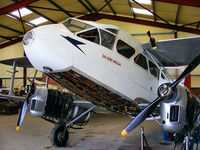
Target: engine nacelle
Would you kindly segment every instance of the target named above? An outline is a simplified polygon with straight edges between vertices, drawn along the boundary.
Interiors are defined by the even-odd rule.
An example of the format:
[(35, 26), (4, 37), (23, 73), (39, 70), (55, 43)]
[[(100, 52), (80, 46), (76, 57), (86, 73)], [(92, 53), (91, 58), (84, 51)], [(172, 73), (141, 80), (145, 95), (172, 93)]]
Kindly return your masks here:
[(41, 117), (44, 113), (47, 99), (48, 93), (48, 89), (44, 86), (36, 86), (33, 94), (30, 98), (30, 111), (31, 115)]
[(181, 131), (186, 123), (186, 116), (187, 100), (188, 98), (186, 90), (181, 86), (177, 86), (177, 90), (173, 97), (171, 99), (167, 99), (161, 102), (160, 106), (161, 112), (160, 110), (161, 116), (162, 126), (164, 130), (169, 131), (167, 132), (177, 133)]
[[(77, 117), (85, 111), (88, 109), (77, 105), (74, 103), (74, 99), (72, 94), (55, 90), (49, 89), (48, 89), (44, 86), (36, 86), (36, 87), (33, 94), (30, 98), (30, 111), (31, 115), (39, 117), (43, 117), (43, 118), (52, 122), (52, 121), (56, 123), (55, 119), (56, 120), (58, 121), (63, 119), (70, 120), (71, 120)], [(88, 121), (90, 117), (90, 112), (75, 122), (76, 124), (80, 123), (80, 124), (84, 123)]]

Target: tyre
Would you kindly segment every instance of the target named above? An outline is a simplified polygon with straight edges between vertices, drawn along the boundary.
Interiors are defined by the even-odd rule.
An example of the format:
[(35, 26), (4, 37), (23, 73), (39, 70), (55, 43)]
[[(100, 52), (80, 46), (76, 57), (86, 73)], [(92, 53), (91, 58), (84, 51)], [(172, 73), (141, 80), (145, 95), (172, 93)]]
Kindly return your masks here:
[(69, 136), (69, 134), (67, 128), (65, 134), (63, 137), (63, 133), (66, 127), (63, 125), (54, 125), (56, 126), (52, 129), (50, 137), (50, 142), (53, 143), (51, 144), (56, 146), (59, 147), (64, 147), (68, 144), (67, 143)]

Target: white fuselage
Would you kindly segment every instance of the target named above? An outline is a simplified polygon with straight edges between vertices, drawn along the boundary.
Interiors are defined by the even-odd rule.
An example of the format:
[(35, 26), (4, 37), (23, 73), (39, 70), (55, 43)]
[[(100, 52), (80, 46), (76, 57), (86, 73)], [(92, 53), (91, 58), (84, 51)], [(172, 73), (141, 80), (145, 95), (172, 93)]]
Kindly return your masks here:
[[(65, 72), (69, 70), (75, 71), (94, 82), (115, 93), (117, 93), (129, 100), (136, 100), (137, 98), (141, 98), (146, 100), (150, 102), (156, 98), (157, 94), (157, 89), (159, 85), (158, 77), (153, 76), (149, 70), (149, 60), (146, 56), (148, 69), (143, 68), (134, 62), (135, 58), (138, 54), (143, 52), (143, 49), (141, 45), (137, 40), (127, 33), (121, 30), (114, 26), (108, 25), (98, 24), (90, 22), (83, 21), (75, 19), (76, 20), (82, 22), (91, 26), (91, 27), (77, 31), (71, 31), (62, 23), (42, 26), (34, 29), (28, 32), (25, 36), (23, 40), (24, 46), (25, 51), (28, 58), (34, 67), (38, 70), (42, 72), (50, 71), (51, 73), (58, 72)], [(130, 46), (135, 49), (134, 53), (129, 59), (119, 53), (118, 54), (117, 47), (119, 39), (126, 43)], [(80, 34), (92, 29), (97, 29), (99, 36), (98, 43), (92, 42), (80, 36)], [(110, 48), (103, 46), (104, 35), (101, 31), (105, 31), (114, 37), (115, 39)], [(116, 34), (111, 32), (107, 30), (108, 28), (117, 30)], [(45, 68), (49, 68), (49, 70), (45, 70)]]

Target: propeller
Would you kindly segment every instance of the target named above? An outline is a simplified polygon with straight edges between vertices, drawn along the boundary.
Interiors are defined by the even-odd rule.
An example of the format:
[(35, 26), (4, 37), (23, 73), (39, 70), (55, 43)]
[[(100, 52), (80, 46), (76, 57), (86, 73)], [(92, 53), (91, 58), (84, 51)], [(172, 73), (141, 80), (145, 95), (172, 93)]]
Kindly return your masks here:
[(168, 98), (174, 94), (176, 87), (185, 77), (197, 67), (200, 63), (200, 53), (187, 67), (183, 72), (178, 78), (177, 80), (172, 83), (166, 83), (161, 85), (158, 89), (158, 97), (151, 103), (142, 111), (135, 117), (121, 133), (122, 136), (124, 136), (126, 135), (135, 128), (141, 123), (150, 115), (160, 102), (166, 98)]
[(151, 45), (153, 50), (157, 49), (156, 42), (155, 38), (151, 37), (151, 35), (150, 30), (147, 30), (147, 35), (149, 36)]
[(37, 72), (38, 71), (36, 71), (30, 85), (30, 89), (25, 98), (24, 103), (21, 110), (18, 120), (16, 128), (16, 131), (20, 131), (19, 130), (23, 121), (28, 107), (28, 103), (29, 99), (32, 94), (34, 90), (34, 82)]

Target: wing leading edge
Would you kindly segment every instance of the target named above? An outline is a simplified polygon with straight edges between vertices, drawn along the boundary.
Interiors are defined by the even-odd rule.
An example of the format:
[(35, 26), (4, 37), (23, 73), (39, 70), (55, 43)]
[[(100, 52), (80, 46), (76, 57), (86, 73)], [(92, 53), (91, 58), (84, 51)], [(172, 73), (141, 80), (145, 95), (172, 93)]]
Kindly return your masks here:
[(1, 60), (0, 63), (3, 64), (12, 66), (14, 61), (16, 62), (16, 66), (18, 67), (33, 68), (32, 64), (30, 62), (27, 57), (18, 57), (20, 58), (15, 58), (11, 59)]
[(200, 54), (200, 36), (195, 36), (197, 37), (181, 38), (180, 38), (168, 40), (157, 41), (156, 44), (158, 48), (156, 50), (152, 50), (151, 47), (150, 43), (144, 43), (143, 46), (145, 49), (149, 49), (152, 54), (164, 65), (162, 66), (175, 66), (188, 65), (191, 61), (192, 60)]

